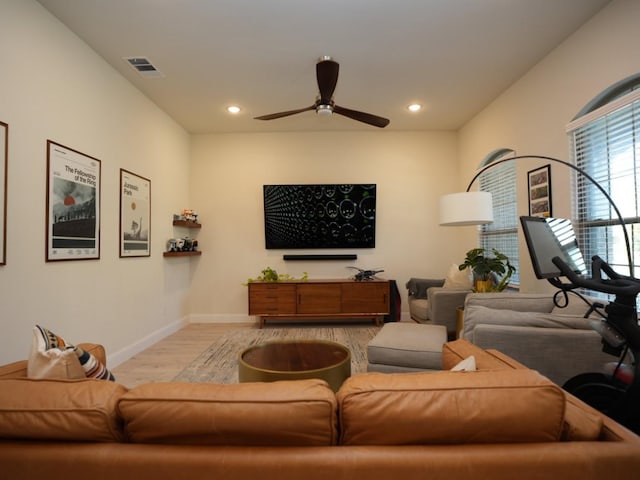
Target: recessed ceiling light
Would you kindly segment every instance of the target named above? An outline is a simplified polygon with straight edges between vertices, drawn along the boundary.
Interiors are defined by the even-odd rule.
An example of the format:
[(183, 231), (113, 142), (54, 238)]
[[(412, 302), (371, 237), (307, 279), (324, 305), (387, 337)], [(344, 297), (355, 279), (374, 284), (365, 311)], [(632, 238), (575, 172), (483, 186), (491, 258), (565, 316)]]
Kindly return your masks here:
[(407, 109), (412, 112), (417, 112), (421, 110), (422, 109), (422, 105), (415, 103), (407, 106)]
[(240, 106), (232, 105), (227, 107), (227, 111), (232, 114), (236, 114), (240, 112), (241, 110)]

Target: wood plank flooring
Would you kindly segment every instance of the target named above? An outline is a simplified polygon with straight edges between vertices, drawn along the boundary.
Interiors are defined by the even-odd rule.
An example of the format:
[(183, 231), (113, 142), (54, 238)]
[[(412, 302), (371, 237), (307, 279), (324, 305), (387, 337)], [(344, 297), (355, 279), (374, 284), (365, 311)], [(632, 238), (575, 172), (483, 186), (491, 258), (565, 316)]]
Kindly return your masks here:
[(143, 383), (170, 381), (192, 362), (208, 347), (225, 333), (235, 329), (254, 329), (258, 327), (255, 323), (239, 324), (219, 324), (204, 323), (200, 324), (189, 324), (180, 330), (153, 345), (111, 370), (118, 382), (130, 388)]

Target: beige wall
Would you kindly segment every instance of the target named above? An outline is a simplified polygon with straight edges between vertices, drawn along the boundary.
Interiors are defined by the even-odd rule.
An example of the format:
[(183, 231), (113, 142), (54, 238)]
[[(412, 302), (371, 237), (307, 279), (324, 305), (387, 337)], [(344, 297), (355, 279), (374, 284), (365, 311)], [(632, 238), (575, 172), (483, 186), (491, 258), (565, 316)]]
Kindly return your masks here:
[[(191, 297), (192, 318), (197, 321), (232, 320), (247, 320), (247, 291), (242, 284), (268, 266), (298, 278), (306, 270), (311, 278), (343, 278), (354, 273), (345, 267), (384, 268), (384, 278), (397, 279), (402, 296), (406, 296), (404, 284), (410, 276), (443, 276), (449, 264), (462, 259), (465, 245), (458, 243), (455, 230), (438, 226), (438, 196), (456, 189), (458, 173), (456, 159), (456, 134), (449, 132), (376, 132), (367, 133), (298, 133), (202, 135), (193, 137), (191, 191), (192, 204), (198, 209), (204, 227), (197, 237), (204, 253), (194, 263)], [(265, 250), (264, 243), (262, 184), (377, 183), (377, 229), (376, 248), (355, 250), (357, 261), (282, 261), (282, 253), (353, 253), (349, 250), (300, 252)]]
[[(33, 0), (0, 0), (0, 119), (10, 125), (7, 265), (0, 267), (0, 329), (3, 335), (0, 363), (26, 357), (32, 325), (39, 322), (75, 341), (96, 340), (106, 344), (113, 364), (188, 321), (246, 320), (246, 290), (241, 284), (267, 266), (295, 276), (306, 270), (315, 277), (347, 276), (346, 262), (284, 263), (280, 252), (264, 250), (261, 188), (264, 183), (315, 183), (372, 182), (378, 185), (377, 249), (356, 251), (360, 258), (351, 265), (385, 268), (385, 277), (397, 279), (404, 299), (403, 282), (411, 275), (440, 276), (476, 242), (475, 228), (437, 227), (438, 196), (463, 189), (482, 158), (497, 147), (511, 147), (519, 153), (537, 153), (569, 158), (564, 126), (592, 97), (612, 83), (638, 70), (640, 1), (616, 0), (554, 51), (459, 132), (287, 133), (189, 136)], [(48, 138), (102, 160), (101, 260), (45, 263), (44, 259), (46, 163), (45, 147)], [(118, 259), (118, 183), (120, 167), (152, 179), (152, 257), (136, 259)], [(197, 258), (162, 258), (165, 241), (176, 233), (170, 224), (172, 214), (188, 206), (199, 211), (204, 226), (198, 235), (204, 254)], [(553, 166), (554, 213), (568, 216), (567, 171)], [(526, 172), (538, 164), (520, 164), (521, 213), (526, 211)], [(527, 291), (546, 287), (532, 278), (527, 261), (523, 261), (523, 286)]]
[[(94, 340), (105, 344), (112, 359), (125, 358), (132, 351), (167, 331), (178, 327), (188, 314), (189, 262), (168, 262), (161, 255), (166, 239), (172, 235), (171, 214), (188, 205), (189, 138), (185, 131), (151, 103), (39, 5), (29, 0), (0, 0), (0, 120), (9, 124), (7, 265), (0, 267), (0, 330), (2, 334), (0, 363), (26, 358), (29, 349), (32, 325), (39, 323), (75, 342)], [(45, 262), (46, 142), (47, 138), (102, 160), (101, 259), (88, 261)], [(118, 259), (119, 209), (119, 168), (125, 168), (152, 180), (152, 257)]]
[[(463, 128), (459, 133), (459, 159), (464, 177), (470, 177), (480, 161), (490, 152), (499, 147), (513, 148), (519, 154), (540, 154), (570, 160), (566, 126), (589, 101), (609, 86), (640, 70), (640, 62), (638, 61), (640, 2), (633, 0), (618, 0), (613, 2), (551, 53)], [(552, 162), (553, 216), (571, 217), (569, 168)], [(535, 279), (524, 241), (521, 234), (521, 290), (526, 291), (543, 291), (551, 289), (546, 281)], [(526, 171), (548, 163), (527, 160), (518, 162), (519, 215), (528, 215)]]

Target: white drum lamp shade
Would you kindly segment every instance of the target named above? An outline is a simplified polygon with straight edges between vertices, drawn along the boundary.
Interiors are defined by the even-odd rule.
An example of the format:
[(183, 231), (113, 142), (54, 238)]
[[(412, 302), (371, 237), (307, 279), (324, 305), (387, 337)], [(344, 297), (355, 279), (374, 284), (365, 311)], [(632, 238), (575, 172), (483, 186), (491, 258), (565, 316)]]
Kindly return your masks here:
[(489, 223), (493, 223), (493, 214), (492, 197), (491, 192), (479, 191), (448, 194), (440, 197), (440, 225), (445, 226), (454, 226), (477, 225)]

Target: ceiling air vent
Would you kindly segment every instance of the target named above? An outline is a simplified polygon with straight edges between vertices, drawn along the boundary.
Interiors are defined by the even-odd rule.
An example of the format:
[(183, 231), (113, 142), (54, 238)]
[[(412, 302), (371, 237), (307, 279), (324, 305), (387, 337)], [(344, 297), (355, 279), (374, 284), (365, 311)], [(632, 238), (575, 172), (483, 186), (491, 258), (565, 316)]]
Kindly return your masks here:
[(125, 57), (124, 60), (128, 62), (130, 66), (140, 73), (142, 75), (146, 77), (163, 77), (164, 75), (159, 71), (156, 68), (150, 61), (150, 60), (144, 57)]

